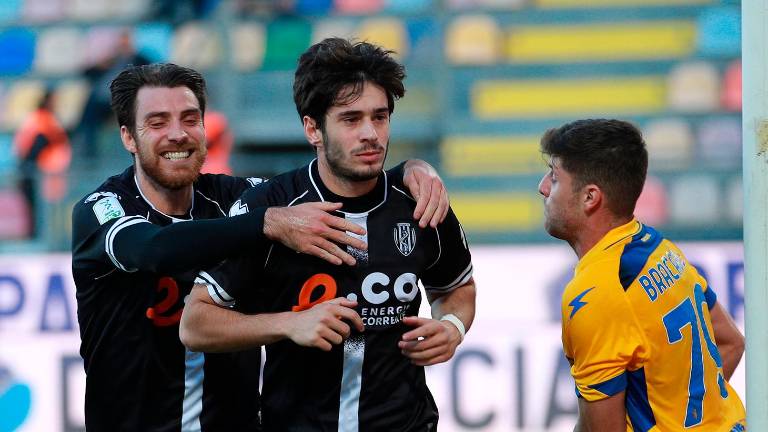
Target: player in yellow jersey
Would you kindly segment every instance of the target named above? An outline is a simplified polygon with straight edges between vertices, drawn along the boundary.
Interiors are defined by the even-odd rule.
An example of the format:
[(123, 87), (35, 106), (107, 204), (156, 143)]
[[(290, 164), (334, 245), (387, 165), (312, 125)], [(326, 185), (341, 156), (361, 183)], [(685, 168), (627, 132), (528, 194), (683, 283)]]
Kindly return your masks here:
[(545, 198), (545, 228), (551, 236), (567, 241), (579, 257), (574, 276), (565, 289), (562, 301), (562, 341), (565, 354), (570, 362), (579, 400), (579, 420), (575, 428), (576, 432), (631, 431), (695, 431), (740, 432), (746, 430), (744, 405), (727, 381), (740, 361), (744, 348), (744, 338), (703, 278), (677, 247), (655, 230), (634, 219), (633, 211), (645, 181), (648, 156), (642, 136), (634, 126), (621, 120), (578, 120), (546, 132), (541, 141), (542, 152), (548, 157), (549, 170), (540, 182), (539, 191)]

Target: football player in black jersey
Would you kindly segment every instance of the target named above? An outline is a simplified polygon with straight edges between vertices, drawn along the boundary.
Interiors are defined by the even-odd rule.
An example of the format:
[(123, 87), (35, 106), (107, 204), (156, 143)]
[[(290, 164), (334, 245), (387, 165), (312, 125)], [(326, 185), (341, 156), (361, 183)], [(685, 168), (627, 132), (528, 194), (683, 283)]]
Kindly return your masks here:
[[(262, 419), (265, 430), (384, 431), (431, 431), (437, 428), (438, 410), (424, 380), (424, 366), (450, 360), (474, 318), (475, 292), (470, 253), (461, 226), (451, 210), (442, 225), (424, 228), (413, 223), (411, 217), (415, 204), (412, 196), (393, 182), (392, 176), (382, 170), (388, 147), (390, 121), (395, 99), (404, 95), (404, 69), (385, 50), (368, 43), (331, 38), (314, 45), (300, 57), (294, 83), (294, 99), (309, 142), (318, 156), (308, 166), (277, 176), (258, 188), (249, 189), (234, 205), (231, 214), (247, 213), (254, 208), (330, 201), (344, 204), (337, 214), (365, 229), (366, 250), (347, 245), (347, 250), (357, 259), (354, 266), (333, 266), (314, 257), (294, 253), (279, 243), (253, 245), (240, 256), (200, 274), (185, 308), (180, 329), (182, 341), (193, 350), (220, 351), (248, 349), (265, 343), (267, 353), (262, 390)], [(432, 307), (432, 318), (417, 317), (421, 298), (418, 282), (422, 283)]]
[[(365, 230), (326, 211), (340, 208), (340, 204), (319, 203), (288, 207), (251, 207), (246, 215), (224, 219), (225, 213), (245, 190), (260, 183), (260, 179), (198, 174), (206, 152), (203, 121), (206, 101), (204, 80), (198, 72), (169, 63), (127, 68), (111, 83), (112, 105), (118, 119), (123, 145), (135, 157), (133, 166), (112, 177), (77, 203), (73, 211), (73, 273), (77, 290), (78, 316), (86, 374), (86, 426), (89, 431), (138, 431), (253, 430), (258, 428), (258, 373), (251, 366), (260, 362), (259, 350), (232, 354), (205, 355), (187, 350), (179, 341), (178, 328), (183, 305), (198, 269), (257, 245), (268, 245), (273, 240), (333, 265), (356, 262), (339, 244), (364, 248), (366, 243), (345, 233), (364, 234)], [(434, 224), (447, 209), (447, 203), (434, 203), (434, 198), (445, 201), (440, 182), (435, 188), (429, 166), (417, 161), (393, 171), (399, 181), (406, 171), (406, 183), (422, 193), (421, 218)]]

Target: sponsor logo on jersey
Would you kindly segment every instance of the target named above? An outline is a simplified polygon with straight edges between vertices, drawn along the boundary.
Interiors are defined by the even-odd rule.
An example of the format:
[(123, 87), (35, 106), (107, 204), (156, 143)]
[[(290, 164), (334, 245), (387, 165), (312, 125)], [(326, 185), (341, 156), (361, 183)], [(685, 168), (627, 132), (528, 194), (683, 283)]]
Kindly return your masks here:
[(124, 216), (125, 216), (125, 212), (116, 197), (108, 196), (97, 201), (93, 206), (93, 210), (100, 224), (103, 224), (110, 220)]
[(242, 202), (241, 200), (237, 200), (232, 206), (229, 211), (229, 215), (230, 217), (248, 213), (248, 205), (243, 203)]
[(109, 197), (120, 198), (118, 195), (112, 192), (95, 192), (87, 197), (83, 203), (87, 203), (95, 201), (102, 197)]
[(414, 228), (407, 222), (402, 223), (397, 223), (393, 230), (395, 244), (400, 253), (404, 256), (409, 256), (414, 249), (416, 241), (416, 233)]

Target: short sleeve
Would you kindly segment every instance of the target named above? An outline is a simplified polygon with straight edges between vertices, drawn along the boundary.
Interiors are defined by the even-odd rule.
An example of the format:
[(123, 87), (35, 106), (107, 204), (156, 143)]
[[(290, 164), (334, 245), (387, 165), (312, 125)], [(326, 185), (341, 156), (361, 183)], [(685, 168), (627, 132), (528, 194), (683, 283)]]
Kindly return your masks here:
[(471, 256), (463, 229), (452, 210), (449, 210), (445, 220), (436, 228), (437, 240), (437, 254), (435, 262), (431, 264), (422, 277), (422, 282), (427, 292), (436, 293), (442, 293), (449, 292), (467, 283), (473, 275)]
[(571, 372), (574, 378), (578, 395), (588, 401), (595, 401), (607, 398), (625, 390), (627, 383), (627, 371), (639, 370), (646, 358), (648, 347), (640, 327), (618, 281), (615, 285), (582, 286), (577, 288), (571, 287), (567, 288), (564, 294), (562, 306), (563, 332), (563, 346), (567, 357), (572, 360)]

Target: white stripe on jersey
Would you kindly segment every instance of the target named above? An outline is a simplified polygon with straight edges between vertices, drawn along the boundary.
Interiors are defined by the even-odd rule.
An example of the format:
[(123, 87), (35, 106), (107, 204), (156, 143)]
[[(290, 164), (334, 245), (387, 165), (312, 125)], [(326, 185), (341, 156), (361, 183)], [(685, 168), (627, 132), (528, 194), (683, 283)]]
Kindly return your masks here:
[(202, 410), (203, 384), (204, 376), (204, 354), (200, 352), (193, 352), (187, 349), (185, 353), (185, 369), (184, 394), (182, 410), (182, 417), (181, 432), (201, 432), (201, 427), (200, 418)]
[(429, 286), (425, 285), (425, 290), (435, 292), (448, 292), (463, 285), (468, 282), (474, 272), (471, 261), (467, 268), (466, 267), (459, 277), (447, 285), (441, 287), (435, 286)]
[(204, 271), (200, 271), (194, 282), (197, 284), (207, 284), (209, 296), (218, 304), (222, 306), (229, 307), (233, 306), (235, 303), (235, 299), (227, 293), (211, 275)]
[(118, 261), (114, 254), (114, 241), (115, 237), (119, 231), (127, 227), (140, 223), (149, 223), (147, 220), (140, 216), (133, 215), (135, 216), (128, 216), (118, 219), (110, 228), (107, 232), (105, 238), (105, 251), (112, 262), (118, 269), (127, 272), (134, 272), (138, 269), (128, 269)]
[(340, 392), (340, 399), (338, 423), (338, 432), (358, 432), (359, 426), (359, 417), (358, 419), (360, 395), (362, 384), (362, 373), (365, 350), (365, 339), (363, 334), (358, 334), (346, 339), (343, 345), (344, 349), (342, 377)]

